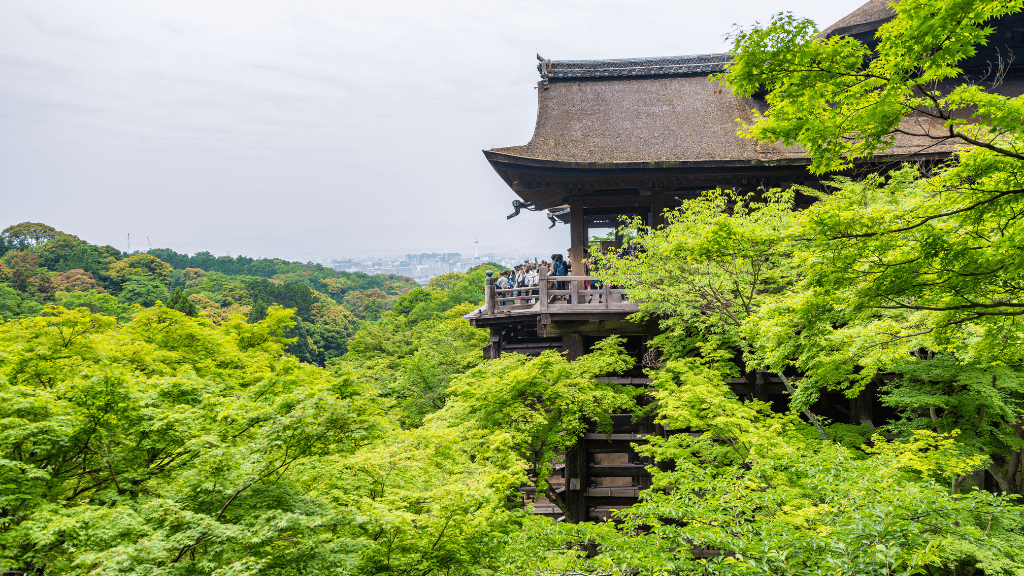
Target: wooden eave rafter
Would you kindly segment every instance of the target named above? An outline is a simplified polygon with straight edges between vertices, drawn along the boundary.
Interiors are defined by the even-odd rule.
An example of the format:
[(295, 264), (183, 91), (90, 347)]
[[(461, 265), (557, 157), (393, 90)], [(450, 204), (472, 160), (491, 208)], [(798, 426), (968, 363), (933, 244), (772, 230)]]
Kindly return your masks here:
[[(717, 187), (755, 188), (790, 183), (818, 182), (821, 178), (809, 174), (809, 158), (797, 158), (764, 162), (750, 161), (632, 162), (593, 163), (556, 161), (516, 156), (485, 149), (484, 155), (498, 174), (518, 196), (538, 209), (551, 209), (567, 204), (569, 196), (585, 196), (587, 206), (608, 206), (608, 201), (599, 199), (609, 191), (634, 190), (649, 194), (666, 194), (704, 190)], [(904, 155), (881, 155), (858, 164), (864, 166), (901, 162), (909, 159)], [(914, 154), (913, 160), (941, 160), (948, 156), (947, 152)], [(641, 201), (622, 205), (645, 205), (649, 203)]]

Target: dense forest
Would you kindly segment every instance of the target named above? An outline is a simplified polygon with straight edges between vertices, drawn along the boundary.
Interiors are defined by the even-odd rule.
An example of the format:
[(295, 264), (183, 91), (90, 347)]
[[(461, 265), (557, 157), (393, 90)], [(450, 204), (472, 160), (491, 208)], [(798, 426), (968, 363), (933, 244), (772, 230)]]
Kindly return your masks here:
[[(463, 319), (482, 302), (486, 267), (435, 278), (423, 289), (404, 279), (341, 274), (306, 264), (156, 252), (127, 255), (36, 224), (12, 226), (0, 238), (0, 569), (4, 574), (287, 575), (307, 574), (482, 575), (1024, 575), (1024, 332), (1021, 328), (1024, 215), (1024, 99), (997, 95), (974, 83), (945, 94), (929, 87), (958, 74), (956, 64), (987, 36), (986, 20), (1022, 9), (1022, 2), (902, 0), (873, 53), (853, 39), (820, 37), (813, 23), (785, 15), (733, 37), (734, 64), (719, 78), (729, 90), (766, 93), (772, 111), (746, 130), (759, 140), (801, 144), (814, 153), (814, 171), (828, 174), (885, 149), (907, 110), (938, 116), (965, 145), (943, 166), (902, 165), (883, 175), (834, 178), (826, 191), (795, 188), (743, 197), (729, 190), (710, 190), (667, 215), (667, 226), (652, 230), (639, 221), (623, 222), (629, 250), (594, 257), (597, 276), (628, 291), (661, 327), (648, 389), (617, 385), (600, 378), (635, 366), (620, 337), (607, 338), (572, 363), (556, 351), (484, 359), (489, 334)], [(648, 411), (673, 433), (636, 448), (656, 462), (639, 504), (606, 522), (563, 523), (531, 514), (519, 488), (543, 491), (560, 455), (593, 423), (608, 423), (611, 414)], [(878, 426), (835, 423), (816, 411), (822, 394), (856, 396), (869, 385), (894, 416)], [(756, 369), (777, 373), (791, 393), (784, 408), (733, 394), (725, 381)], [(795, 210), (796, 192), (816, 196), (811, 208)]]
[(345, 354), (348, 340), (363, 322), (377, 320), (401, 295), (418, 286), (410, 278), (335, 271), (317, 264), (305, 264), (274, 259), (215, 257), (206, 251), (190, 256), (166, 248), (126, 254), (111, 246), (97, 246), (41, 223), (24, 223), (7, 227), (0, 235), (0, 316), (6, 319), (40, 315), (48, 304), (73, 309), (81, 306), (125, 320), (140, 307), (151, 307), (158, 302), (192, 316), (200, 314), (219, 325), (238, 314), (253, 322), (265, 318), (267, 307), (275, 304), (294, 309), (295, 325), (286, 331), (293, 340), (286, 349), (303, 361), (323, 366), (327, 361)]

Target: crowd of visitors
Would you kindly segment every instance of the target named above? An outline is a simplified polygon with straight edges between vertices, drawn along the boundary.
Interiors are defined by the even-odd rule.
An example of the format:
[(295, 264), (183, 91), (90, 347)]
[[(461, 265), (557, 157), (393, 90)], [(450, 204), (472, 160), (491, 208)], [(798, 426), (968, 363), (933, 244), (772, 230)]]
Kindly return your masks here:
[[(524, 296), (539, 296), (539, 267), (549, 265), (545, 260), (537, 264), (524, 263), (512, 269), (501, 272), (495, 284), (498, 289), (503, 290), (517, 289), (510, 293), (506, 292), (504, 295), (518, 298)], [(514, 302), (500, 299), (499, 306)], [(520, 300), (521, 304), (529, 301)]]
[[(503, 292), (499, 293), (506, 298), (499, 298), (498, 304), (502, 305), (518, 303), (523, 304), (535, 303), (539, 296), (540, 268), (545, 267), (548, 271), (548, 277), (563, 276), (569, 276), (572, 268), (570, 260), (564, 258), (562, 254), (552, 254), (550, 262), (543, 260), (538, 263), (525, 262), (511, 270), (501, 272), (494, 285), (500, 290), (515, 290), (511, 292)], [(555, 290), (567, 290), (570, 282), (564, 281), (555, 281), (551, 287)], [(580, 287), (586, 289), (600, 286), (600, 281), (587, 281)], [(583, 275), (589, 275), (589, 263), (585, 258)], [(568, 296), (560, 295), (553, 298), (569, 301)]]
[[(575, 281), (578, 289), (587, 293), (578, 292), (581, 303), (601, 302), (602, 295), (593, 291), (603, 286), (602, 281), (590, 277), (596, 265), (586, 255), (582, 261), (582, 270), (573, 270), (572, 262), (561, 254), (551, 254), (551, 261), (545, 260), (531, 263), (527, 261), (511, 270), (501, 272), (494, 286), (499, 290), (496, 298), (498, 307), (519, 304), (528, 305), (537, 303), (539, 299), (540, 275), (541, 268), (547, 268), (549, 303), (559, 301), (572, 304), (572, 296), (566, 293), (557, 293), (557, 291), (569, 291), (570, 282), (566, 280), (558, 280), (554, 277), (577, 276), (584, 276), (589, 278)], [(634, 246), (622, 247), (613, 242), (601, 242), (600, 248), (592, 244), (591, 250), (597, 249), (604, 253), (614, 251), (620, 257), (635, 257), (643, 250)], [(610, 285), (610, 289), (619, 290), (622, 286)]]

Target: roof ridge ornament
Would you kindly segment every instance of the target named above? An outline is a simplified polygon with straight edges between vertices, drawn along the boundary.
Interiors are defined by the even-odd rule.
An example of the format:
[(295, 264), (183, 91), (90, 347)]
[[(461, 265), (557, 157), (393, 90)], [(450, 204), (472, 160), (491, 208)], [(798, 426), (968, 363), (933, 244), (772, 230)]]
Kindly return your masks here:
[(544, 83), (546, 84), (549, 76), (551, 65), (551, 60), (543, 58), (538, 52), (536, 56), (539, 62), (537, 69)]
[(607, 77), (644, 77), (670, 75), (693, 74), (705, 75), (724, 71), (733, 58), (730, 53), (707, 54), (661, 57), (593, 60), (557, 60), (545, 59), (537, 53), (537, 57), (540, 62), (537, 67), (541, 77), (545, 82), (550, 79), (602, 78)]

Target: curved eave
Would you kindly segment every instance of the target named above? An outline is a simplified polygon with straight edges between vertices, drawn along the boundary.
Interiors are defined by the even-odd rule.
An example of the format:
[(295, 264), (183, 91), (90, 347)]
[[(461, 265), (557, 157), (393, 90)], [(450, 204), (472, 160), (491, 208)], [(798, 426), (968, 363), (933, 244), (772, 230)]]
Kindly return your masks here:
[[(484, 149), (484, 154), (492, 167), (514, 193), (537, 209), (549, 209), (565, 204), (570, 193), (588, 195), (602, 189), (643, 188), (659, 189), (666, 194), (680, 184), (702, 182), (711, 189), (725, 181), (748, 178), (790, 178), (795, 182), (818, 178), (808, 172), (811, 161), (808, 157), (801, 157), (766, 160), (751, 159), (735, 160), (630, 162), (569, 162), (521, 156)], [(897, 163), (907, 161), (933, 161), (946, 159), (951, 151), (938, 151), (907, 154), (885, 154), (855, 162), (855, 166), (863, 167)]]
[[(514, 155), (490, 150), (483, 150), (484, 155), (493, 166), (498, 163), (508, 166), (518, 166), (573, 171), (606, 171), (667, 170), (752, 167), (793, 166), (809, 166), (812, 160), (808, 157), (786, 158), (769, 160), (751, 159), (728, 160), (686, 161), (617, 162), (574, 162), (553, 160)], [(917, 160), (931, 160), (944, 159), (950, 155), (951, 151), (938, 151), (936, 152), (921, 152), (906, 154), (878, 154), (869, 159), (858, 159), (853, 163), (857, 165)]]
[(623, 171), (696, 168), (700, 169), (715, 168), (810, 165), (810, 160), (806, 157), (771, 160), (746, 159), (734, 160), (680, 161), (658, 161), (642, 162), (638, 161), (620, 162), (574, 162), (553, 160), (514, 155), (490, 150), (483, 150), (484, 155), (492, 165), (499, 163), (507, 165), (577, 171), (614, 171), (618, 170)]

